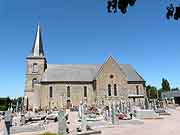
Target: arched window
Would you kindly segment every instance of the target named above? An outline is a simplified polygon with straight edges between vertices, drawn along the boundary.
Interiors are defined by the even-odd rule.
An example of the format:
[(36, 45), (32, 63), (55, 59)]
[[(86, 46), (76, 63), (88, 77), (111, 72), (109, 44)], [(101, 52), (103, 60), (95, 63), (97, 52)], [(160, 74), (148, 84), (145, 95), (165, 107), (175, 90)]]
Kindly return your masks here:
[(37, 63), (33, 63), (32, 67), (32, 71), (33, 73), (37, 73), (38, 71), (38, 65), (37, 67), (38, 64)]
[(32, 83), (32, 87), (33, 89), (36, 83), (37, 83), (37, 79), (35, 78), (33, 78)]
[(139, 95), (139, 86), (137, 84), (136, 89), (136, 94)]
[(70, 86), (68, 86), (67, 89), (67, 97), (70, 97)]
[(111, 96), (111, 86), (112, 85), (108, 84), (108, 96)]
[(49, 97), (52, 98), (53, 96), (53, 87), (51, 85), (49, 88)]
[(114, 96), (117, 96), (117, 86), (118, 85), (114, 84)]
[(84, 86), (84, 97), (87, 97), (87, 86)]

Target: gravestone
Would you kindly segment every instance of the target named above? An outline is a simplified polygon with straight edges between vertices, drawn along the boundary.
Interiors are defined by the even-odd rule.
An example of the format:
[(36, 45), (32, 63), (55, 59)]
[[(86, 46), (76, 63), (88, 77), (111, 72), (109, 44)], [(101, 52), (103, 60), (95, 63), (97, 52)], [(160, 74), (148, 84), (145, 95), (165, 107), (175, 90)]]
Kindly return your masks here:
[(83, 104), (80, 104), (81, 112), (81, 130), (86, 130), (87, 123), (86, 118), (86, 116), (84, 114), (85, 108), (85, 104), (81, 103)]
[(7, 131), (7, 135), (10, 135), (10, 127), (12, 123), (12, 121), (11, 112), (9, 110), (5, 112), (4, 118)]
[(62, 135), (66, 135), (66, 131), (67, 127), (66, 122), (65, 115), (64, 111), (59, 111), (58, 114), (58, 134)]
[(112, 120), (112, 124), (115, 124), (115, 107), (114, 102), (111, 106), (111, 108), (112, 114), (111, 112)]

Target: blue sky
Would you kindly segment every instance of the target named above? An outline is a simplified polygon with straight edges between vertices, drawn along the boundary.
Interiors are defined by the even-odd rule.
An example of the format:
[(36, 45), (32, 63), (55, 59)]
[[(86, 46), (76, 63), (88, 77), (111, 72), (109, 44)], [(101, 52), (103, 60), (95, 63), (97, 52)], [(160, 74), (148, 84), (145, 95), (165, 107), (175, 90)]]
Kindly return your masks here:
[(23, 96), (25, 78), (26, 62), (26, 56), (29, 55), (33, 44), (37, 23), (40, 23), (42, 28), (43, 44), (45, 53), (48, 63), (52, 64), (65, 63), (90, 63), (94, 64), (103, 63), (110, 54), (120, 63), (125, 64), (132, 64), (137, 71), (143, 76), (147, 83), (155, 86), (160, 87), (162, 77), (168, 78), (172, 87), (180, 87), (179, 71), (180, 63), (180, 22), (166, 20), (165, 15), (165, 5), (167, 1), (157, 0), (137, 0), (136, 6), (130, 7), (128, 13), (124, 15), (120, 14), (108, 14), (106, 11), (106, 5), (105, 0), (23, 0), (0, 0), (0, 41), (1, 51), (0, 56), (1, 60), (0, 73), (1, 74), (0, 81), (0, 96)]

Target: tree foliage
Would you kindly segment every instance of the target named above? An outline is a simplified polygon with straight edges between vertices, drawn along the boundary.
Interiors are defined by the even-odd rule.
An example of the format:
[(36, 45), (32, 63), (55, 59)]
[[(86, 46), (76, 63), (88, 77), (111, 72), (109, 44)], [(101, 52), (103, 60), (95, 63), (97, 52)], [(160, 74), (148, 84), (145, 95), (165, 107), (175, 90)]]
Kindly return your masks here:
[(4, 98), (0, 98), (0, 111), (4, 111), (8, 109), (10, 107), (11, 101), (9, 97), (2, 97)]
[(7, 109), (11, 107), (15, 110), (18, 104), (18, 108), (16, 109), (22, 109), (20, 108), (22, 105), (22, 97), (18, 97), (18, 98), (11, 99), (8, 97), (4, 97), (0, 98), (0, 111), (2, 111), (9, 110)]
[(118, 9), (121, 13), (125, 14), (126, 13), (129, 6), (134, 6), (136, 1), (137, 0), (108, 0), (107, 3), (107, 11), (110, 13), (116, 13)]
[(180, 89), (177, 87), (173, 88), (172, 87), (171, 91), (179, 91)]
[(162, 78), (162, 83), (161, 84), (163, 93), (164, 92), (170, 91), (170, 85), (167, 79)]
[[(127, 11), (129, 7), (130, 6), (134, 6), (136, 2), (136, 0), (107, 0), (107, 11), (110, 13), (115, 13), (119, 10), (122, 14), (125, 14)], [(168, 20), (172, 18), (175, 20), (176, 20), (180, 19), (180, 5), (178, 5), (178, 6), (172, 3), (170, 3), (166, 8), (166, 17)]]
[(169, 19), (174, 18), (174, 20), (176, 20), (180, 19), (180, 6), (174, 6), (174, 4), (172, 3), (170, 3), (169, 6), (167, 6), (166, 10), (167, 8), (166, 17), (169, 21)]
[(146, 87), (146, 91), (148, 99), (152, 99), (159, 98), (159, 93), (158, 89), (154, 86), (149, 85), (147, 86)]

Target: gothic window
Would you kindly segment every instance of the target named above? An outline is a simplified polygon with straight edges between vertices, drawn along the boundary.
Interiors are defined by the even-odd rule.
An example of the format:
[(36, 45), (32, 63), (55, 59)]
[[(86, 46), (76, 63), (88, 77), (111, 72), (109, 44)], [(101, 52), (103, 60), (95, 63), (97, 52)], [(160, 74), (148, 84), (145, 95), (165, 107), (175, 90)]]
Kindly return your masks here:
[(38, 68), (37, 63), (33, 63), (32, 68), (32, 72), (34, 73), (38, 72)]
[(84, 86), (84, 97), (87, 97), (87, 86)]
[(117, 96), (117, 86), (118, 85), (114, 84), (114, 96)]
[(49, 88), (49, 97), (52, 98), (53, 96), (53, 87), (51, 85)]
[(70, 97), (70, 86), (68, 86), (67, 89), (67, 97)]
[(137, 84), (136, 89), (136, 94), (139, 95), (139, 86)]
[(37, 83), (37, 79), (35, 77), (32, 81), (32, 87), (33, 89), (36, 83)]
[(108, 84), (108, 96), (111, 96), (111, 86), (112, 85)]

